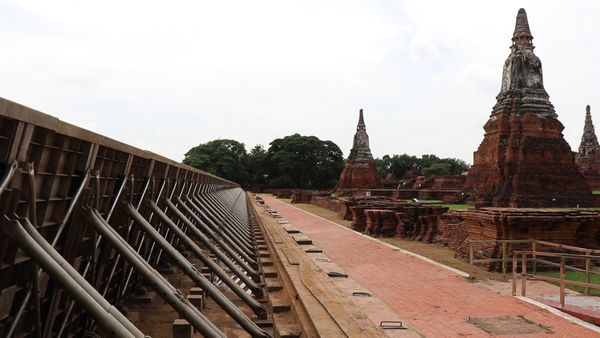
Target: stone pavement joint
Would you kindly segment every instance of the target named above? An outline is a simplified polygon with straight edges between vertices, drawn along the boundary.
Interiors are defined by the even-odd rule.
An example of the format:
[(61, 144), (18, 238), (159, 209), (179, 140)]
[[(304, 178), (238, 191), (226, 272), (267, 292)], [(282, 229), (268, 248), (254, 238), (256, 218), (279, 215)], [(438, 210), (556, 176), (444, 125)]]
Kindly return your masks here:
[[(322, 249), (324, 254), (353, 279), (379, 298), (412, 328), (426, 337), (456, 337), (460, 336), (491, 337), (488, 333), (467, 322), (468, 318), (514, 317), (521, 316), (550, 329), (552, 333), (536, 334), (535, 337), (600, 337), (598, 332), (557, 315), (548, 309), (542, 308), (511, 296), (498, 294), (490, 290), (478, 286), (452, 271), (387, 246), (378, 241), (374, 241), (353, 231), (348, 231), (326, 220), (277, 200), (269, 195), (262, 195), (266, 203), (312, 239), (314, 244)], [(514, 334), (502, 337), (515, 337), (532, 336)]]

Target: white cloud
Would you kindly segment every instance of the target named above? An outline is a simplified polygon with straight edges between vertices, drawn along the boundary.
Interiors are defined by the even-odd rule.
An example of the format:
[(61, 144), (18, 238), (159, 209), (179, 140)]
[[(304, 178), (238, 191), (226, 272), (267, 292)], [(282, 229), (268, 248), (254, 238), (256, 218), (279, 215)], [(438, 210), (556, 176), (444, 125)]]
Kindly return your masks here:
[(424, 37), (420, 36), (416, 36), (411, 40), (409, 50), (409, 57), (411, 61), (416, 62), (429, 62), (433, 60), (439, 53), (439, 52), (435, 45), (428, 39)]
[(266, 145), (275, 138), (298, 132), (334, 141), (347, 153), (350, 148), (359, 108), (364, 108), (373, 152), (378, 156), (388, 153), (432, 153), (472, 160), (472, 154), (483, 137), (483, 127), (499, 89), (502, 64), (507, 55), (516, 13), (521, 5), (527, 9), (538, 55), (543, 62), (546, 87), (565, 127), (566, 138), (575, 149), (580, 139), (585, 104), (600, 105), (594, 102), (600, 48), (591, 42), (600, 40), (594, 15), (600, 6), (592, 2), (526, 1), (483, 2), (479, 1), (315, 1), (148, 1), (0, 0), (0, 77), (0, 95), (119, 140), (180, 160), (189, 148), (218, 137), (238, 139), (249, 148), (258, 143)]

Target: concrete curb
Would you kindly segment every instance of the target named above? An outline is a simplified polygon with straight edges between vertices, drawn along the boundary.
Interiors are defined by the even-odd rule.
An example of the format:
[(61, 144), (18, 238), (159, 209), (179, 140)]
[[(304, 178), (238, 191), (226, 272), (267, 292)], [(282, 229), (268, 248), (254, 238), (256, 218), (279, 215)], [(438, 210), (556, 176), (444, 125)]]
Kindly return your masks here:
[(513, 296), (522, 301), (533, 305), (546, 310), (553, 314), (577, 324), (593, 331), (600, 334), (600, 327), (582, 320), (573, 316), (563, 312), (550, 306), (534, 300), (526, 297), (520, 296)]

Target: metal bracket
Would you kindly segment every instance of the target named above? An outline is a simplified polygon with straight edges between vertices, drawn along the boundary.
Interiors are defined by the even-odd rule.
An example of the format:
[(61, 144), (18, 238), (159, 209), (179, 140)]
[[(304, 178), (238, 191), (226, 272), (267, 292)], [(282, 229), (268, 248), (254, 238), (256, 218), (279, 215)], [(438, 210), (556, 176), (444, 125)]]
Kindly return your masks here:
[(383, 329), (406, 329), (408, 328), (402, 325), (404, 324), (400, 321), (396, 320), (384, 320), (380, 322), (379, 327)]
[(347, 274), (340, 272), (334, 271), (332, 271), (327, 273), (328, 276), (334, 278), (347, 278), (348, 276)]

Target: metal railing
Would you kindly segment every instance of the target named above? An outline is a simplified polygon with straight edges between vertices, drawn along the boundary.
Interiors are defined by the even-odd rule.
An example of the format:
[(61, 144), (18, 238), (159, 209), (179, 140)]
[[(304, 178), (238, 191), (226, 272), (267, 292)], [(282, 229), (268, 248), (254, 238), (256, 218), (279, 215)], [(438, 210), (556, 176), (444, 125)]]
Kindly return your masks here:
[[(478, 263), (501, 263), (501, 271), (503, 275), (507, 273), (509, 266), (513, 261), (513, 257), (516, 250), (509, 250), (509, 245), (513, 244), (530, 244), (533, 257), (536, 258), (537, 256), (536, 252), (540, 252), (540, 248), (551, 248), (556, 251), (562, 251), (566, 254), (570, 252), (581, 253), (588, 255), (600, 255), (600, 250), (584, 248), (545, 241), (541, 240), (527, 239), (521, 240), (469, 240), (469, 264), (474, 265)], [(500, 250), (499, 257), (483, 258), (476, 258), (476, 250), (475, 245), (492, 245), (499, 246)], [(545, 260), (532, 260), (533, 273), (537, 273), (537, 263), (544, 263), (548, 265), (558, 266), (558, 263)], [(589, 270), (586, 274), (589, 282)], [(524, 247), (519, 251), (524, 251)]]
[[(515, 251), (512, 257), (512, 293), (514, 297), (517, 293), (517, 279), (521, 277), (521, 296), (527, 297), (527, 280), (540, 280), (558, 284), (560, 289), (559, 300), (561, 307), (565, 307), (565, 287), (569, 285), (583, 287), (585, 294), (589, 294), (589, 288), (600, 290), (600, 285), (591, 283), (590, 279), (591, 275), (600, 275), (599, 271), (591, 269), (592, 261), (600, 262), (600, 255), (593, 255), (589, 252), (583, 255), (577, 254), (546, 252), (531, 250), (525, 251)], [(546, 264), (555, 267), (559, 266), (559, 277), (552, 277), (538, 274), (534, 271), (528, 272), (528, 262)], [(566, 272), (568, 270), (585, 273), (585, 282), (581, 282), (567, 279)], [(583, 261), (585, 265), (584, 269), (571, 265), (567, 265), (567, 260), (572, 261)], [(537, 257), (556, 258), (560, 259), (560, 263), (553, 262), (546, 259), (541, 259)], [(520, 262), (521, 268), (521, 273), (518, 272), (518, 266)], [(588, 250), (597, 252), (599, 250)]]
[[(502, 274), (506, 274), (507, 268), (507, 264), (509, 264), (511, 255), (508, 251), (508, 245), (513, 244), (534, 243), (536, 240), (469, 240), (469, 264), (473, 265), (477, 263), (494, 263), (501, 262), (501, 266)], [(489, 258), (475, 259), (475, 244), (492, 244), (496, 245), (501, 244), (501, 257), (497, 258)]]

